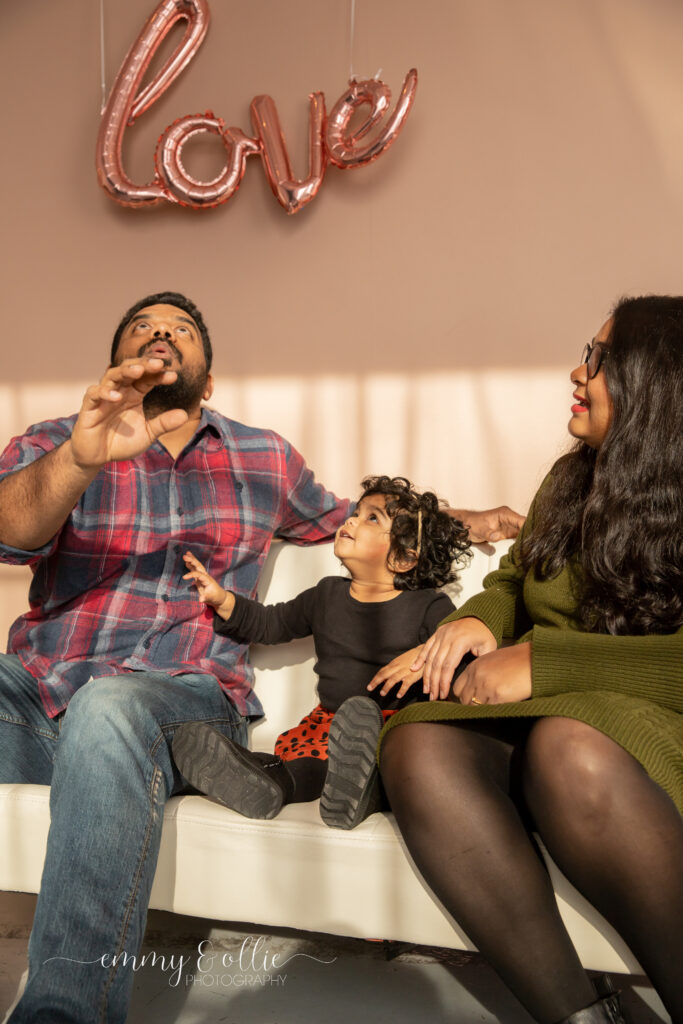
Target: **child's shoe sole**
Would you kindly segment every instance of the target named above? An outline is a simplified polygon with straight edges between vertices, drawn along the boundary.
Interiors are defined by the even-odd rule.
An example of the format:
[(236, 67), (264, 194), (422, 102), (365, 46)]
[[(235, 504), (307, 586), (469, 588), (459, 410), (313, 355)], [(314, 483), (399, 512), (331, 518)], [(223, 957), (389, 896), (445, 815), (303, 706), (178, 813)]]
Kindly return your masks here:
[(329, 827), (348, 830), (353, 828), (381, 807), (381, 792), (376, 760), (377, 741), (383, 725), (383, 717), (378, 704), (367, 696), (349, 698), (335, 714), (330, 727), (328, 742), (328, 768), (320, 803), (321, 818)]
[(179, 771), (191, 785), (223, 805), (247, 817), (257, 819), (270, 819), (277, 815), (283, 804), (283, 790), (270, 777), (260, 761), (248, 750), (225, 736), (206, 722), (193, 722), (178, 726), (172, 742), (173, 755)]

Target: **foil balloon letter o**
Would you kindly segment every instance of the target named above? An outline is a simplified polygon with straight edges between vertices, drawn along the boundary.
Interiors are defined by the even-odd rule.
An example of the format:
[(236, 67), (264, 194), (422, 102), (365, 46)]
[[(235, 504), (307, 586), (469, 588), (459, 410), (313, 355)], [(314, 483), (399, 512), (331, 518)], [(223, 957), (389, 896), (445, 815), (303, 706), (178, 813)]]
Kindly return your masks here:
[[(168, 198), (172, 201), (195, 208), (211, 208), (227, 201), (237, 190), (244, 174), (247, 156), (260, 153), (259, 142), (247, 136), (238, 128), (225, 128), (224, 123), (210, 112), (205, 115), (186, 116), (167, 128), (160, 138), (155, 155), (156, 172), (163, 181)], [(182, 151), (187, 142), (199, 133), (208, 133), (220, 136), (226, 146), (227, 162), (224, 171), (211, 182), (199, 182), (188, 174), (182, 162)]]

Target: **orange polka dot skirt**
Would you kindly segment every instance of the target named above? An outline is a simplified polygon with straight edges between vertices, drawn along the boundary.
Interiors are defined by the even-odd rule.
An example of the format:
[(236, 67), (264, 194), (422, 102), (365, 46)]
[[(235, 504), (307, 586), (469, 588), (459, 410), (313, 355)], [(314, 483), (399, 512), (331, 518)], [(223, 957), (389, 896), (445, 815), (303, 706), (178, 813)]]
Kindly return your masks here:
[[(313, 757), (323, 760), (328, 758), (327, 746), (328, 742), (329, 728), (335, 713), (318, 704), (309, 714), (304, 717), (298, 725), (284, 732), (277, 738), (274, 751), (284, 761), (305, 757)], [(396, 711), (381, 711), (385, 721)]]

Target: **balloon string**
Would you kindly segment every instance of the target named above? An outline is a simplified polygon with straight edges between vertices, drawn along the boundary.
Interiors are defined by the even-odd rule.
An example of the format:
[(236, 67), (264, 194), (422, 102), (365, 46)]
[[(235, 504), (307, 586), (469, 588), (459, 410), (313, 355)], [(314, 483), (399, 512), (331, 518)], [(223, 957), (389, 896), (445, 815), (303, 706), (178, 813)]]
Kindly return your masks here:
[[(355, 26), (355, 0), (350, 0), (350, 19), (349, 42), (349, 82), (356, 81), (357, 77), (353, 68), (353, 57)], [(375, 81), (379, 80), (381, 74), (383, 69), (379, 68), (374, 76)]]
[(349, 45), (349, 81), (355, 81), (355, 76), (353, 68), (353, 50), (355, 27), (355, 0), (350, 0), (350, 22)]
[(100, 113), (103, 113), (106, 105), (106, 84), (105, 61), (104, 28), (104, 0), (100, 0), (100, 40), (101, 62), (101, 109)]

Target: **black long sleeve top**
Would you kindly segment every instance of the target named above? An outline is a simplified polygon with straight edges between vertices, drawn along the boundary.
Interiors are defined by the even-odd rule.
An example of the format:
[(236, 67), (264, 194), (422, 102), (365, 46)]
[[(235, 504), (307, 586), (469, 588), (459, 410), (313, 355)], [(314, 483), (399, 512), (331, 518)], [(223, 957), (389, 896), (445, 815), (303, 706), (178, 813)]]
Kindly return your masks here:
[(289, 601), (268, 606), (235, 594), (235, 606), (229, 621), (214, 616), (214, 631), (239, 643), (277, 644), (310, 635), (314, 637), (320, 704), (335, 712), (347, 698), (357, 695), (372, 696), (384, 710), (399, 708), (422, 698), (422, 687), (418, 682), (398, 701), (392, 692), (382, 699), (376, 690), (370, 693), (365, 688), (377, 671), (401, 653), (426, 641), (442, 620), (455, 609), (446, 593), (435, 590), (402, 591), (394, 598), (381, 602), (361, 602), (350, 596), (350, 579), (342, 577), (327, 577)]

